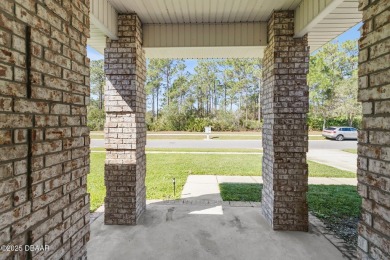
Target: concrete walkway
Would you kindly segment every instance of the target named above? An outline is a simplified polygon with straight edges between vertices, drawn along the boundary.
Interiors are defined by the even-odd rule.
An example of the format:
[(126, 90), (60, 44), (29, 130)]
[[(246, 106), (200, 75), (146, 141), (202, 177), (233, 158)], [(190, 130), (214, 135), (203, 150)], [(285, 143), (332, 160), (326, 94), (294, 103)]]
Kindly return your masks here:
[(309, 149), (307, 156), (309, 160), (324, 164), (340, 169), (357, 173), (357, 154), (341, 151), (343, 150), (329, 149)]
[[(181, 198), (189, 200), (194, 199), (199, 200), (200, 197), (205, 200), (223, 201), (220, 195), (219, 186), (220, 183), (262, 183), (262, 176), (230, 176), (208, 175), (189, 175), (183, 189)], [(309, 177), (309, 184), (341, 185), (357, 185), (357, 178), (331, 178), (313, 177)]]

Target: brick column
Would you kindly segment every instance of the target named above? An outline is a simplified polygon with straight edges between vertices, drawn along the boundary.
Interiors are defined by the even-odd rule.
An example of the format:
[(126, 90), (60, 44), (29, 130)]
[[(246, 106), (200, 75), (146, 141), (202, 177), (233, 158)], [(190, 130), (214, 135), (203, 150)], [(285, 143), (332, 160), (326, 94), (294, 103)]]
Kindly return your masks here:
[(362, 199), (362, 209), (360, 221), (358, 228), (358, 255), (360, 259), (390, 259), (390, 100), (390, 22), (389, 17), (390, 1), (360, 1), (359, 9), (363, 12), (363, 22), (362, 33), (359, 43), (359, 86), (358, 99), (362, 101), (363, 113), (363, 120), (358, 139), (358, 189)]
[[(0, 250), (0, 259), (73, 259), (86, 258), (86, 244), (89, 238), (89, 200), (86, 183), (89, 170), (89, 131), (86, 124), (87, 106), (89, 102), (89, 60), (87, 56), (86, 46), (89, 35), (89, 0), (38, 1), (32, 0), (21, 1), (1, 0), (0, 5), (0, 236), (0, 245), (22, 246), (16, 250)], [(47, 247), (45, 251), (27, 250), (31, 245)]]
[(262, 195), (262, 211), (265, 217), (271, 224), (274, 230), (285, 230), (308, 231), (308, 211), (306, 199), (306, 193), (308, 185), (308, 168), (306, 160), (306, 153), (308, 149), (308, 133), (306, 121), (308, 109), (308, 87), (306, 81), (306, 74), (308, 73), (309, 49), (306, 36), (299, 38), (293, 38), (294, 32), (294, 11), (289, 11), (274, 12), (268, 23), (268, 43), (263, 60), (263, 77), (264, 81), (262, 93), (262, 112), (264, 120), (262, 134), (262, 141), (264, 150), (262, 172), (264, 184)]
[(118, 40), (107, 40), (107, 47), (105, 51), (105, 71), (108, 80), (106, 85), (105, 96), (106, 123), (105, 128), (105, 145), (107, 152), (105, 164), (105, 183), (107, 191), (105, 201), (105, 224), (121, 224), (134, 225), (146, 206), (146, 191), (145, 187), (146, 165), (145, 147), (146, 141), (146, 127), (145, 123), (146, 101), (144, 86), (146, 73), (145, 56), (142, 47), (142, 25), (136, 14), (118, 16)]

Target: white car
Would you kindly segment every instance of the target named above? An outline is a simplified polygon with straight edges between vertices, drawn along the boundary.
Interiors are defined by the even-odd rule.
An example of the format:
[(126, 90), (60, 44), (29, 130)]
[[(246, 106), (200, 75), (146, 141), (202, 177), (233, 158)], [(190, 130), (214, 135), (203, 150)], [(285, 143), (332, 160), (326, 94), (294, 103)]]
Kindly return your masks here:
[(334, 139), (338, 141), (341, 141), (345, 139), (357, 139), (358, 134), (356, 128), (343, 126), (341, 127), (329, 127), (323, 130), (321, 135), (327, 138)]

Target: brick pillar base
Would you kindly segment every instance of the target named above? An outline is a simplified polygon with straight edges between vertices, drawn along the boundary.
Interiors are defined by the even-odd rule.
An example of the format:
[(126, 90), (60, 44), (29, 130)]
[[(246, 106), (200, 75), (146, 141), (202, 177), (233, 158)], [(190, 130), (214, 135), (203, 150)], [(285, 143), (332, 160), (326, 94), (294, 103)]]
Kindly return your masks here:
[(358, 190), (362, 198), (361, 216), (358, 228), (358, 259), (390, 259), (390, 103), (389, 99), (390, 87), (390, 22), (389, 15), (390, 1), (360, 1), (359, 7), (363, 14), (362, 34), (359, 43), (359, 84), (358, 99), (362, 102), (363, 118), (358, 138), (358, 168), (357, 172), (358, 182)]
[(118, 40), (107, 40), (107, 47), (105, 51), (105, 72), (108, 79), (105, 92), (105, 107), (106, 113), (105, 136), (106, 143), (105, 180), (106, 189), (105, 206), (105, 224), (121, 224), (134, 225), (146, 206), (145, 186), (146, 166), (145, 148), (146, 140), (145, 114), (146, 108), (146, 98), (144, 90), (145, 74), (145, 60), (142, 48), (142, 38), (141, 23), (136, 14), (118, 16)]
[(269, 43), (265, 51), (263, 62), (264, 67), (263, 72), (264, 84), (262, 92), (262, 112), (264, 120), (262, 138), (264, 152), (262, 170), (264, 185), (262, 196), (262, 212), (275, 230), (308, 231), (308, 211), (306, 199), (306, 193), (308, 185), (308, 168), (306, 160), (306, 153), (308, 149), (308, 133), (306, 121), (308, 109), (308, 87), (306, 81), (306, 75), (308, 71), (309, 53), (309, 48), (307, 44), (307, 36), (300, 38), (293, 38), (294, 32), (294, 11), (281, 11), (273, 14), (268, 24), (268, 33)]
[[(137, 188), (136, 184), (137, 180), (137, 164), (120, 164), (116, 165), (112, 164), (105, 164), (105, 179), (107, 191), (107, 195), (105, 199), (105, 224), (120, 224), (129, 225), (136, 224), (137, 219), (143, 212), (146, 206), (146, 190), (144, 185)], [(138, 169), (139, 177), (145, 176), (145, 172), (141, 173)]]

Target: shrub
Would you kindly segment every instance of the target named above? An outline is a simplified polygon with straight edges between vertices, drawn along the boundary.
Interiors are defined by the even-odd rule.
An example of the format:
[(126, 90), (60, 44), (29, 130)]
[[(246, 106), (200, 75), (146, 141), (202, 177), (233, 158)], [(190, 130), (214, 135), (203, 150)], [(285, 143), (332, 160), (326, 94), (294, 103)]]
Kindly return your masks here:
[(228, 112), (219, 112), (213, 119), (211, 125), (213, 127), (213, 131), (238, 131), (240, 127), (239, 123), (239, 119), (234, 113)]
[(215, 130), (210, 119), (208, 118), (198, 118), (192, 117), (188, 120), (185, 131), (203, 132), (204, 132), (204, 128), (208, 126), (212, 126), (213, 128), (213, 130)]
[(260, 122), (257, 120), (246, 120), (248, 121), (244, 121), (245, 130), (261, 130), (262, 126), (262, 122)]
[(89, 106), (87, 109), (87, 125), (91, 131), (100, 131), (104, 129), (105, 118), (105, 114), (104, 110), (101, 110), (96, 107), (92, 106)]

